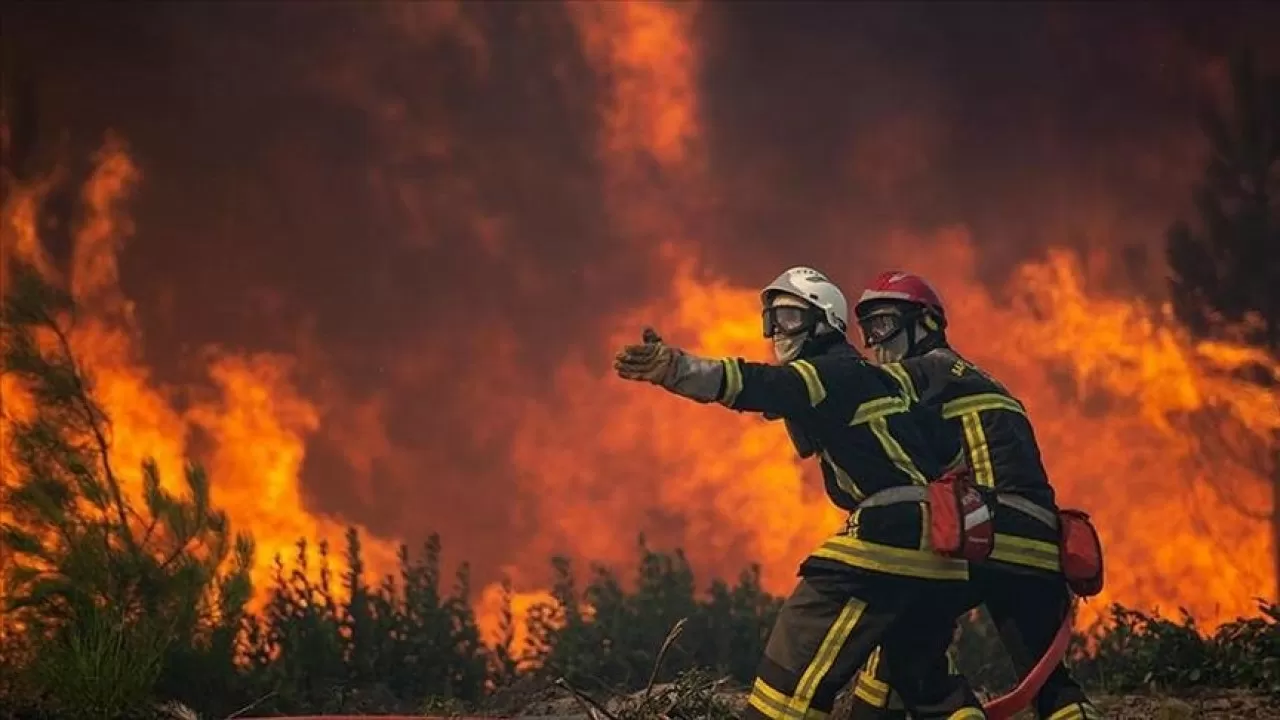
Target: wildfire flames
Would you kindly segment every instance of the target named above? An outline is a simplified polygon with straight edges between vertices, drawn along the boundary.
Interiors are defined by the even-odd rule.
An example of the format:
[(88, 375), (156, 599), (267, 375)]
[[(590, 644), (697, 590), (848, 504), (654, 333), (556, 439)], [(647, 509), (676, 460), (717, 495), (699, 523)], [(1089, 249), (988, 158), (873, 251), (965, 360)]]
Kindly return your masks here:
[[(518, 333), (510, 327), (489, 328), (483, 383), (471, 375), (458, 386), (482, 416), (507, 418), (475, 425), (509, 460), (515, 490), (508, 518), (522, 535), (480, 572), (488, 579), (503, 571), (517, 582), (516, 616), (544, 597), (545, 559), (556, 551), (625, 568), (633, 559), (635, 536), (642, 531), (663, 546), (682, 546), (701, 575), (733, 575), (746, 561), (760, 562), (768, 591), (788, 592), (798, 561), (841, 521), (822, 495), (815, 468), (797, 461), (781, 426), (614, 380), (603, 358), (651, 323), (670, 341), (699, 353), (764, 359), (756, 285), (770, 278), (733, 275), (711, 260), (702, 235), (716, 232), (715, 196), (699, 94), (698, 8), (684, 4), (572, 4), (568, 14), (584, 56), (603, 88), (593, 128), (603, 202), (616, 237), (643, 252), (655, 277), (667, 278), (632, 308), (604, 320), (615, 332), (566, 351), (538, 393), (522, 392)], [(1280, 425), (1276, 396), (1238, 377), (1240, 368), (1260, 366), (1280, 378), (1280, 365), (1247, 347), (1194, 342), (1161, 307), (1114, 289), (1111, 264), (1063, 245), (1019, 266), (998, 284), (980, 276), (981, 246), (962, 224), (928, 233), (891, 232), (857, 264), (823, 267), (851, 294), (882, 265), (899, 265), (930, 277), (948, 301), (955, 347), (1005, 382), (1027, 404), (1061, 503), (1090, 511), (1105, 537), (1108, 560), (1107, 591), (1080, 618), (1086, 624), (1110, 601), (1170, 613), (1183, 606), (1207, 627), (1254, 612), (1253, 598), (1271, 596), (1275, 582), (1268, 528), (1271, 498), (1267, 464), (1212, 451), (1224, 433), (1228, 444), (1263, 443)], [(228, 511), (234, 528), (252, 532), (259, 549), (255, 580), (261, 601), (275, 553), (290, 556), (298, 537), (339, 539), (347, 524), (361, 527), (371, 575), (394, 571), (395, 538), (368, 517), (361, 522), (316, 507), (304, 483), (304, 460), (318, 444), (361, 424), (354, 409), (305, 392), (295, 378), (310, 356), (209, 349), (205, 384), (184, 388), (160, 382), (142, 359), (140, 322), (120, 285), (118, 263), (129, 263), (130, 193), (147, 179), (123, 141), (107, 140), (81, 193), (87, 216), (79, 224), (66, 282), (87, 311), (72, 339), (113, 422), (113, 463), (137, 492), (141, 459), (155, 456), (169, 489), (179, 488), (184, 458), (197, 456), (211, 472), (213, 501)], [(1, 251), (31, 261), (56, 278), (34, 218), (49, 185), (38, 182), (10, 193), (3, 209)], [(342, 451), (355, 469), (350, 483), (369, 482), (368, 464), (392, 454), (378, 436), (349, 432)], [(491, 549), (501, 527), (472, 522), (474, 536), (445, 535), (446, 545), (465, 558), (472, 543)], [(459, 15), (434, 11), (413, 21), (453, 27), (480, 54), (485, 44)], [(496, 632), (497, 583), (478, 591), (484, 629)], [(8, 416), (24, 409), (9, 379), (1, 377)], [(518, 231), (500, 227), (487, 237), (500, 250)], [(429, 492), (445, 499), (460, 490), (441, 486)], [(209, 449), (192, 446), (195, 431), (210, 440)], [(429, 153), (443, 152), (429, 140), (415, 139)], [(378, 403), (360, 406), (376, 420)], [(373, 484), (363, 492), (396, 492)]]
[[(68, 284), (87, 316), (76, 321), (70, 337), (74, 351), (95, 382), (95, 393), (111, 420), (111, 462), (136, 503), (141, 501), (143, 460), (154, 457), (166, 490), (181, 493), (191, 430), (199, 427), (215, 441), (215, 449), (204, 460), (210, 475), (219, 479), (211, 484), (211, 501), (228, 511), (234, 528), (252, 532), (260, 556), (253, 579), (259, 589), (270, 585), (273, 556), (291, 557), (298, 538), (340, 538), (344, 524), (308, 513), (303, 506), (299, 477), (307, 436), (317, 429), (322, 418), (315, 405), (299, 395), (289, 382), (291, 359), (267, 354), (239, 355), (211, 352), (207, 373), (217, 395), (190, 403), (185, 412), (175, 409), (178, 389), (158, 386), (137, 356), (141, 330), (133, 320), (132, 305), (118, 289), (118, 253), (133, 228), (123, 206), (142, 175), (122, 146), (112, 139), (97, 156), (95, 170), (81, 193), (87, 214), (77, 230)], [(39, 192), (16, 192), (4, 209), (4, 247), (52, 275), (51, 265), (38, 240), (35, 208), (42, 198)], [(21, 416), (31, 409), (10, 376), (4, 376), (5, 415)], [(370, 542), (371, 564), (383, 571), (392, 567), (394, 544)]]

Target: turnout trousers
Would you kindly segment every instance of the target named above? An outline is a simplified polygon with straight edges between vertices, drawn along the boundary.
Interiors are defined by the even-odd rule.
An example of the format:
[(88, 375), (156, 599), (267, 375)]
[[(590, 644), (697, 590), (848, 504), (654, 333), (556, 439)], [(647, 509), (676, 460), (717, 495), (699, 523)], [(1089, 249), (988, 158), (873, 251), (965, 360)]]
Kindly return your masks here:
[[(898, 577), (851, 568), (841, 572), (804, 573), (797, 587), (784, 604), (767, 643), (744, 715), (748, 720), (798, 720), (821, 719), (830, 713), (836, 698), (881, 643), (893, 646), (910, 641), (912, 626), (926, 620), (934, 627), (952, 627), (957, 617), (975, 605), (964, 598), (967, 583)], [(901, 695), (916, 719), (977, 720), (985, 719), (980, 703), (961, 675), (948, 673), (945, 666), (926, 683), (914, 681), (913, 675), (922, 671), (914, 661), (931, 659), (912, 652), (893, 666), (886, 666), (886, 677), (902, 688)]]
[[(1023, 573), (983, 564), (970, 566), (971, 583), (985, 604), (1020, 679), (1026, 676), (1052, 642), (1069, 608), (1070, 594), (1061, 576)], [(903, 663), (928, 670), (913, 676), (927, 683), (948, 667), (947, 651), (955, 631), (954, 621), (944, 622), (936, 615), (922, 617), (906, 632), (889, 637), (858, 675), (850, 720), (898, 720), (919, 715), (908, 712), (899, 696), (904, 687), (898, 683), (912, 678), (893, 671), (893, 665)], [(1044, 720), (1102, 720), (1103, 716), (1090, 702), (1065, 665), (1060, 662), (1037, 695), (1034, 704), (1037, 716)], [(951, 672), (959, 675), (952, 665)]]

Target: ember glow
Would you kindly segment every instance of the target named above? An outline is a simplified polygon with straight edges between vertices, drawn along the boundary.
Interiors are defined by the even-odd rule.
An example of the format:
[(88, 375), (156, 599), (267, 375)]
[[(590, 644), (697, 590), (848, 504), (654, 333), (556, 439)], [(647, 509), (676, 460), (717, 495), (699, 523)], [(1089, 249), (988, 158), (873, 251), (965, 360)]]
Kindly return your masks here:
[[(988, 164), (966, 165), (964, 124), (953, 98), (927, 67), (881, 61), (869, 38), (839, 68), (858, 89), (856, 108), (838, 105), (841, 88), (814, 90), (813, 70), (761, 68), (722, 12), (690, 3), (530, 4), (503, 16), (493, 6), (433, 4), (429, 13), (390, 4), (368, 14), (297, 10), (297, 37), (334, 49), (323, 61), (288, 43), (276, 8), (240, 49), (265, 63), (227, 86), (192, 83), (180, 91), (221, 131), (243, 142), (221, 155), (175, 135), (126, 102), (91, 128), (93, 167), (76, 177), (83, 209), (67, 251), (37, 222), (54, 182), (35, 179), (5, 195), (2, 253), (27, 259), (69, 286), (87, 309), (73, 339), (113, 420), (113, 462), (137, 491), (141, 458), (155, 456), (169, 488), (179, 487), (184, 457), (209, 467), (214, 501), (258, 541), (257, 600), (263, 600), (273, 554), (290, 555), (299, 536), (339, 541), (345, 525), (361, 528), (371, 576), (394, 570), (394, 547), (441, 531), (448, 561), (472, 560), (483, 629), (495, 636), (501, 574), (515, 581), (517, 616), (544, 598), (551, 553), (630, 568), (638, 532), (660, 547), (683, 547), (703, 579), (760, 562), (768, 591), (787, 592), (800, 559), (842, 520), (822, 495), (816, 469), (798, 461), (781, 426), (613, 379), (607, 357), (648, 323), (693, 352), (765, 359), (756, 288), (786, 266), (810, 262), (853, 293), (880, 268), (898, 265), (929, 276), (947, 299), (956, 348), (1004, 380), (1027, 404), (1061, 501), (1093, 513), (1108, 545), (1108, 587), (1080, 620), (1089, 623), (1109, 601), (1171, 614), (1183, 606), (1208, 628), (1254, 610), (1253, 599), (1274, 593), (1266, 459), (1214, 453), (1206, 422), (1233, 447), (1256, 447), (1280, 426), (1277, 398), (1238, 377), (1243, 366), (1280, 374), (1275, 361), (1241, 345), (1195, 343), (1167, 313), (1156, 260), (1135, 274), (1124, 260), (1136, 245), (1155, 259), (1164, 227), (1181, 214), (1198, 166), (1193, 115), (1157, 128), (1097, 130), (1096, 146), (1078, 152), (1042, 117), (1047, 146), (1011, 131), (1002, 138), (1041, 152), (1034, 161), (970, 150)], [(1217, 64), (1172, 41), (1156, 23), (1133, 66), (1167, 84), (1171, 67), (1199, 83)], [(3, 377), (6, 415), (25, 411), (18, 392)], [(1086, 22), (1064, 14), (1049, 25), (1066, 38)], [(264, 100), (267, 85), (291, 88), (293, 104)], [(228, 10), (220, 24), (246, 22), (244, 11)], [(175, 38), (201, 23), (174, 19)], [(867, 27), (895, 24), (868, 10)], [(810, 63), (826, 56), (796, 49)]]

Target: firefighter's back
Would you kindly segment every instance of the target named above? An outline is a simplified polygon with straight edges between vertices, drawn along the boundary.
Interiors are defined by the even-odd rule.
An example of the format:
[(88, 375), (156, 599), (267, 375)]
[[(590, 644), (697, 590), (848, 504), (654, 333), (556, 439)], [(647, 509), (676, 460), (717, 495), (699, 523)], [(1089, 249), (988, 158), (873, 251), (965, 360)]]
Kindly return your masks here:
[(1055, 523), (1056, 499), (1046, 471), (1036, 437), (1025, 407), (1003, 384), (949, 347), (944, 346), (885, 367), (912, 397), (937, 410), (952, 433), (963, 443), (967, 463), (977, 484), (995, 491), (1000, 507), (996, 515), (996, 543), (991, 560), (994, 564), (1051, 572), (1060, 570)]

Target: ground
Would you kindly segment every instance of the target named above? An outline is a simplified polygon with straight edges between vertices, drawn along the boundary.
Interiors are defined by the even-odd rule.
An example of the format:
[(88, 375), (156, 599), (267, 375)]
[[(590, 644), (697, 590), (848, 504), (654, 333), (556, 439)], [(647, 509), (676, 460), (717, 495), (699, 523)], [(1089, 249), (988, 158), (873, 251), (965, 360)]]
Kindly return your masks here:
[[(1108, 720), (1280, 720), (1280, 700), (1270, 700), (1247, 692), (1227, 690), (1223, 691), (1204, 691), (1191, 696), (1177, 697), (1158, 695), (1098, 696), (1094, 699)], [(588, 717), (574, 699), (558, 699), (527, 708), (520, 717), (541, 720), (601, 720), (604, 716)], [(740, 706), (745, 700), (745, 695), (740, 693), (722, 695), (727, 705)], [(1032, 713), (1024, 713), (1017, 720), (1034, 720)], [(620, 720), (633, 720), (629, 713), (619, 712)], [(839, 720), (840, 715), (838, 711), (832, 715), (832, 720)], [(614, 703), (609, 703), (611, 710), (619, 710)], [(655, 688), (655, 693), (661, 693), (662, 688)]]
[(1247, 720), (1280, 718), (1280, 702), (1239, 691), (1204, 692), (1196, 697), (1177, 698), (1149, 696), (1101, 697), (1097, 701), (1107, 718), (1117, 720), (1201, 720)]

